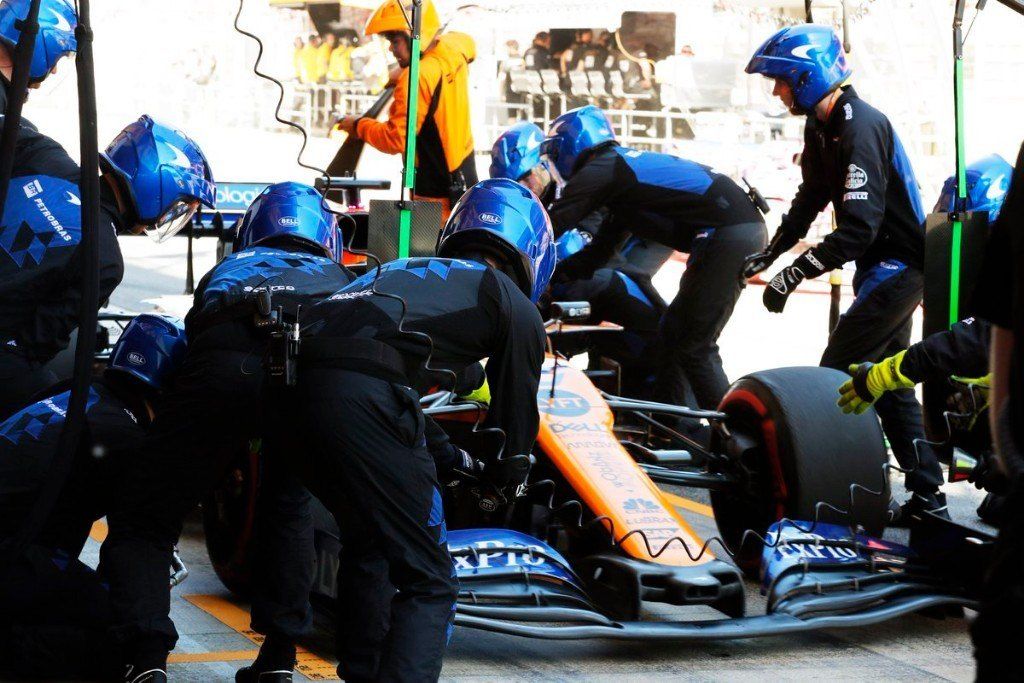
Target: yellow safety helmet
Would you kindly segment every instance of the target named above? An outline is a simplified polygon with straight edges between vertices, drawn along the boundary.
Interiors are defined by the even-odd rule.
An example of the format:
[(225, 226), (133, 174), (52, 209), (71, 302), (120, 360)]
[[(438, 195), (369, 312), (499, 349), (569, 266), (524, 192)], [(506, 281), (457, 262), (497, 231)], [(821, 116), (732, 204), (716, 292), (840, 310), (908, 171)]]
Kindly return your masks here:
[[(363, 33), (367, 36), (392, 32), (411, 32), (405, 16), (410, 12), (412, 3), (407, 0), (400, 6), (400, 0), (385, 0), (375, 11), (368, 20)], [(440, 19), (432, 0), (423, 0), (421, 7), (421, 44), (424, 49), (433, 41), (440, 29)]]

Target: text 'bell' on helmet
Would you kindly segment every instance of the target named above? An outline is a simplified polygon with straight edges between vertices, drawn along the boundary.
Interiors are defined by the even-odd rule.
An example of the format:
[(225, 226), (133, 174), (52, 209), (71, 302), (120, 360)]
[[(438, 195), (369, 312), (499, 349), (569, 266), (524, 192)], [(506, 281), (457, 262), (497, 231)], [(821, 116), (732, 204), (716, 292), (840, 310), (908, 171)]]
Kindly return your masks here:
[(797, 108), (804, 113), (811, 113), (818, 102), (845, 82), (852, 75), (840, 39), (830, 27), (813, 24), (802, 24), (780, 29), (757, 49), (746, 68), (748, 74), (761, 74), (769, 78), (782, 80), (789, 85)]
[(295, 182), (283, 182), (269, 186), (258, 195), (246, 212), (238, 229), (238, 248), (243, 249), (272, 241), (293, 241), (309, 246), (335, 261), (339, 259), (342, 250), (336, 216), (327, 209), (323, 196), (311, 186)]
[(184, 358), (187, 346), (184, 325), (179, 319), (169, 316), (148, 313), (138, 315), (130, 321), (113, 347), (109, 363), (109, 369), (127, 373), (156, 389), (163, 388), (167, 380)]
[(515, 181), (520, 180), (541, 162), (541, 145), (544, 140), (544, 134), (540, 127), (531, 122), (520, 122), (507, 129), (495, 142), (491, 151), (490, 178), (505, 178)]
[[(368, 20), (364, 30), (364, 35), (368, 36), (372, 35), (399, 32), (410, 33), (409, 21), (411, 17), (412, 2), (408, 0), (385, 0), (374, 12)], [(420, 36), (422, 49), (426, 49), (436, 36), (441, 27), (439, 16), (432, 0), (423, 0), (421, 7)]]
[[(38, 18), (39, 30), (36, 36), (30, 68), (29, 82), (33, 84), (43, 81), (62, 58), (75, 52), (77, 48), (75, 33), (77, 25), (77, 16), (73, 6), (69, 0), (41, 0)], [(27, 17), (31, 0), (0, 0), (0, 40), (12, 55), (21, 34), (18, 23)]]
[(548, 215), (537, 197), (528, 189), (511, 180), (502, 178), (482, 181), (468, 190), (455, 206), (439, 237), (437, 256), (456, 258), (468, 251), (476, 250), (496, 252), (511, 268), (517, 282), (524, 293), (536, 303), (546, 289), (554, 270), (556, 259), (553, 232)]
[(542, 145), (541, 152), (557, 172), (562, 182), (568, 181), (575, 172), (584, 154), (595, 148), (615, 141), (615, 135), (611, 123), (604, 112), (594, 105), (588, 105), (564, 113), (554, 120)]
[(114, 173), (122, 190), (127, 193), (131, 206), (128, 221), (144, 225), (146, 234), (159, 242), (175, 234), (188, 224), (201, 204), (213, 209), (215, 205), (216, 189), (210, 165), (199, 146), (182, 132), (144, 115), (124, 129), (101, 154), (101, 164), (104, 170)]
[[(965, 170), (966, 182), (966, 211), (987, 211), (990, 225), (998, 216), (1008, 190), (1014, 168), (998, 154), (991, 154), (968, 165)], [(935, 212), (951, 212), (955, 210), (957, 194), (955, 176), (951, 176), (945, 182), (935, 207)]]
[(567, 231), (560, 237), (556, 241), (556, 251), (557, 261), (560, 262), (579, 252), (592, 241), (592, 237), (590, 233), (584, 232), (576, 228)]

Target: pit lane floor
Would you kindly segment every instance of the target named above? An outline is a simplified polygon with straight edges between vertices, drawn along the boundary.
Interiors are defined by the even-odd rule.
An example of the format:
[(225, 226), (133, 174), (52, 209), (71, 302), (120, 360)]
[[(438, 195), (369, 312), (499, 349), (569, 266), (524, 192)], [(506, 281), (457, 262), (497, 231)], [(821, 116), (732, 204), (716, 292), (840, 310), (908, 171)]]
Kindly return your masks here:
[[(812, 634), (687, 647), (660, 643), (553, 642), (510, 637), (459, 628), (455, 631), (442, 674), (445, 679), (476, 680), (633, 680), (657, 678), (688, 680), (840, 679), (911, 680), (971, 680), (974, 674), (966, 619), (940, 620), (914, 615), (862, 630), (827, 631)], [(210, 568), (198, 522), (192, 519), (181, 542), (182, 555), (192, 574), (173, 594), (172, 613), (181, 635), (170, 671), (173, 681), (226, 681), (253, 656), (256, 647), (244, 632), (248, 627), (246, 605), (233, 602)], [(741, 298), (720, 342), (726, 372), (731, 379), (758, 368), (816, 364), (826, 341), (828, 306), (827, 287), (811, 283), (790, 299), (784, 317), (767, 313), (761, 305), (761, 287), (750, 287)], [(152, 297), (183, 292), (184, 239), (156, 246), (144, 239), (122, 239), (128, 267), (124, 283), (114, 294), (112, 304), (136, 311), (152, 310)], [(296, 676), (296, 680), (333, 680), (332, 636), (321, 622), (305, 644), (312, 653), (300, 656), (310, 677)], [(670, 487), (687, 519), (704, 537), (716, 534), (704, 492)], [(954, 518), (963, 521), (976, 520), (974, 510), (982, 495), (968, 484), (944, 486)], [(666, 298), (673, 297), (683, 265), (671, 260), (656, 277), (655, 283)], [(196, 282), (213, 263), (211, 238), (196, 241)], [(747, 584), (747, 614), (764, 613), (765, 602), (755, 583)], [(99, 545), (91, 540), (86, 550), (86, 560), (95, 563)], [(678, 608), (657, 608), (651, 616), (680, 615)], [(713, 618), (717, 612), (688, 610), (692, 618)], [(175, 303), (181, 315), (191, 302), (182, 296)], [(845, 288), (844, 309), (850, 304), (849, 289)], [(902, 491), (902, 485), (894, 480), (893, 491)]]

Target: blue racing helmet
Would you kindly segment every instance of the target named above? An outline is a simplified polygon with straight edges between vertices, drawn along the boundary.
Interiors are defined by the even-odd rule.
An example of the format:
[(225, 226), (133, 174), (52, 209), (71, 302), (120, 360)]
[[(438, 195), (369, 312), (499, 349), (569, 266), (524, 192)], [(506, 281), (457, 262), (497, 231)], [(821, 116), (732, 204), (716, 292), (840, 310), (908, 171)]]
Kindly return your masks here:
[(750, 74), (759, 73), (769, 78), (782, 80), (791, 88), (797, 108), (808, 115), (817, 103), (847, 80), (852, 73), (846, 62), (846, 57), (840, 39), (830, 27), (813, 24), (801, 24), (779, 30), (756, 50), (745, 70)]
[(131, 205), (127, 221), (144, 224), (146, 234), (159, 242), (175, 234), (187, 225), (201, 204), (214, 209), (216, 190), (210, 166), (199, 146), (183, 133), (144, 114), (139, 120), (128, 125), (100, 155), (104, 171), (113, 173), (130, 199)]
[(497, 139), (492, 148), (491, 153), (490, 178), (505, 178), (516, 181), (524, 177), (536, 166), (541, 163), (541, 145), (544, 140), (544, 134), (540, 127), (531, 122), (519, 122), (512, 126)]
[(564, 113), (555, 119), (550, 126), (547, 137), (542, 144), (541, 153), (554, 167), (563, 182), (568, 181), (576, 169), (583, 154), (589, 150), (616, 141), (611, 123), (603, 111), (594, 105), (588, 105)]
[[(998, 154), (992, 154), (969, 164), (965, 170), (967, 185), (966, 211), (987, 211), (990, 225), (998, 216), (1007, 192), (1014, 168)], [(951, 212), (955, 210), (956, 194), (956, 179), (955, 175), (948, 178), (945, 182), (934, 210), (938, 212)]]
[(184, 325), (179, 319), (168, 316), (147, 313), (138, 315), (128, 323), (112, 350), (109, 363), (109, 369), (127, 373), (156, 389), (161, 389), (170, 375), (177, 367), (185, 356), (186, 342)]
[(512, 276), (525, 294), (535, 303), (546, 289), (554, 269), (556, 260), (553, 233), (549, 218), (541, 203), (531, 191), (511, 180), (501, 178), (485, 180), (470, 188), (457, 203), (440, 234), (437, 249), (437, 256), (455, 258), (469, 250), (491, 251), (510, 266)]
[(315, 248), (336, 262), (342, 254), (336, 216), (325, 207), (323, 197), (312, 187), (298, 182), (282, 182), (267, 187), (252, 203), (243, 218), (238, 230), (238, 248), (243, 249), (274, 239), (296, 241)]
[[(30, 68), (29, 82), (33, 84), (43, 81), (61, 58), (76, 51), (75, 30), (77, 26), (77, 17), (73, 7), (69, 0), (41, 0), (38, 15), (39, 31), (36, 37)], [(27, 17), (31, 0), (0, 0), (0, 40), (12, 54), (22, 33), (16, 23)]]
[(560, 238), (555, 241), (557, 261), (560, 262), (580, 251), (591, 242), (593, 238), (589, 233), (583, 232), (576, 228), (574, 228), (564, 233)]

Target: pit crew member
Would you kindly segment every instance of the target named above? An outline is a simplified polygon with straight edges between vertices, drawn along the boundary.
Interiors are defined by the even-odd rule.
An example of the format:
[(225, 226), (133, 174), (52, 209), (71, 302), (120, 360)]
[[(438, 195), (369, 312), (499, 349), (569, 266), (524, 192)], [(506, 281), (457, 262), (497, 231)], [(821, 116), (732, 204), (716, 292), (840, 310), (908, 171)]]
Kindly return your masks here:
[[(264, 412), (264, 362), (268, 335), (257, 325), (267, 319), (253, 300), (269, 292), (273, 308), (282, 308), (285, 321), (293, 320), (299, 306), (306, 307), (350, 282), (351, 274), (338, 263), (342, 254), (336, 217), (322, 206), (323, 199), (313, 188), (297, 183), (280, 183), (266, 188), (247, 210), (239, 229), (239, 250), (224, 258), (201, 280), (185, 323), (189, 347), (172, 389), (162, 398), (147, 443), (126, 471), (123, 498), (108, 517), (110, 533), (101, 550), (101, 570), (109, 582), (115, 634), (122, 643), (127, 681), (165, 681), (166, 656), (178, 638), (170, 617), (166, 569), (185, 516), (222, 475), (232, 455), (252, 438), (261, 436), (264, 454), (282, 448), (283, 430), (272, 414)], [(308, 504), (307, 493), (285, 467), (266, 479), (260, 498), (272, 507), (257, 544), (260, 553), (292, 560), (290, 565), (267, 566), (258, 576), (253, 612), (253, 628), (267, 634), (271, 652), (275, 640), (289, 640), (306, 628), (310, 614), (278, 607), (306, 604), (307, 596), (290, 593), (312, 567), (312, 538), (303, 528), (277, 528), (296, 519), (288, 511)], [(274, 543), (288, 544), (280, 552)]]
[[(533, 122), (518, 122), (501, 134), (492, 147), (491, 153), (490, 178), (501, 177), (516, 181), (532, 190), (547, 208), (556, 200), (560, 189), (551, 172), (548, 163), (541, 158), (540, 146), (544, 139), (544, 132)], [(608, 268), (627, 269), (633, 274), (649, 279), (654, 276), (671, 255), (673, 250), (667, 246), (634, 236), (624, 236), (615, 254), (607, 263)], [(579, 221), (575, 227), (592, 236), (596, 234), (608, 218), (608, 211), (601, 207)]]
[(668, 155), (631, 149), (618, 145), (606, 114), (592, 105), (561, 114), (553, 123), (541, 150), (566, 186), (548, 211), (557, 235), (563, 233), (596, 208), (606, 206), (612, 215), (588, 246), (559, 265), (555, 281), (587, 278), (608, 261), (625, 232), (690, 254), (678, 293), (662, 317), (661, 332), (664, 353), (658, 383), (658, 399), (666, 403), (683, 404), (691, 389), (701, 408), (715, 409), (728, 387), (716, 340), (730, 317), (744, 285), (734, 277), (745, 257), (744, 250), (762, 250), (767, 238), (763, 218), (749, 197), (735, 182), (703, 165)]
[[(469, 86), (469, 66), (476, 56), (475, 44), (471, 36), (456, 32), (441, 33), (440, 19), (432, 0), (423, 0), (421, 7), (421, 56), (417, 97), (417, 125), (415, 198), (439, 202), (442, 206), (442, 226), (458, 198), (477, 181), (470, 117)], [(380, 34), (389, 41), (392, 52), (402, 70), (395, 86), (394, 97), (387, 120), (379, 122), (374, 119), (349, 116), (340, 120), (336, 126), (350, 135), (355, 135), (380, 151), (391, 154), (403, 154), (405, 147), (408, 104), (407, 99), (410, 57), (411, 35), (407, 21), (409, 4), (401, 5), (405, 0), (385, 0), (370, 17), (364, 31), (365, 36)]]
[[(745, 70), (774, 80), (774, 92), (793, 114), (807, 116), (801, 165), (803, 180), (789, 210), (766, 250), (748, 258), (741, 275), (748, 278), (760, 273), (805, 236), (814, 217), (831, 202), (835, 210), (837, 229), (774, 276), (764, 290), (763, 300), (767, 310), (781, 314), (788, 297), (804, 279), (816, 277), (853, 260), (858, 264), (853, 286), (857, 298), (840, 319), (823, 354), (820, 365), (846, 371), (851, 364), (879, 360), (909, 347), (913, 312), (922, 299), (925, 217), (913, 171), (899, 138), (886, 116), (861, 99), (847, 82), (851, 75), (840, 40), (830, 28), (808, 24), (782, 28), (757, 49)], [(887, 392), (876, 404), (882, 425), (901, 468), (907, 469), (906, 482), (914, 508), (940, 510), (943, 504), (937, 493), (943, 477), (934, 453), (916, 452), (914, 440), (924, 438), (921, 407), (910, 388)]]
[[(45, 364), (69, 344), (70, 335), (76, 326), (80, 299), (80, 261), (81, 217), (78, 167), (55, 141), (27, 128), (21, 136), (18, 156), (0, 228), (0, 350), (0, 417), (28, 404), (36, 394), (57, 381)], [(185, 226), (201, 203), (213, 207), (215, 191), (210, 167), (199, 147), (182, 132), (145, 116), (127, 126), (101, 154), (100, 286), (97, 307), (105, 301), (123, 277), (123, 263), (116, 237), (117, 232), (146, 233), (160, 242)]]
[[(77, 559), (94, 522), (108, 512), (120, 489), (119, 476), (127, 461), (135, 456), (150, 425), (157, 396), (169, 380), (185, 352), (184, 326), (176, 319), (144, 313), (131, 320), (112, 349), (109, 365), (102, 377), (92, 382), (87, 405), (87, 425), (61, 493), (41, 531), (10, 569), (0, 587), (0, 672), (17, 677), (51, 678), (110, 677), (117, 675), (113, 641), (109, 637), (109, 598), (98, 574)], [(64, 421), (70, 391), (61, 391), (16, 413), (0, 424), (0, 539), (16, 539), (48, 475)]]
[(488, 459), (484, 473), (497, 495), (508, 495), (526, 479), (529, 455), (539, 426), (536, 398), (545, 344), (543, 324), (535, 303), (548, 284), (555, 258), (551, 226), (541, 204), (530, 191), (506, 179), (485, 180), (469, 190), (441, 232), (436, 258), (405, 259), (386, 263), (312, 308), (305, 320), (296, 400), (295, 431), (307, 437), (301, 449), (309, 487), (335, 515), (341, 529), (344, 549), (339, 574), (339, 675), (348, 680), (437, 680), (452, 624), (458, 582), (445, 543), (446, 531), (438, 479), (424, 440), (425, 421), (418, 402), (421, 393), (436, 385), (450, 386), (456, 373), (486, 357), (491, 400), (484, 426), (504, 430), (503, 455)]

